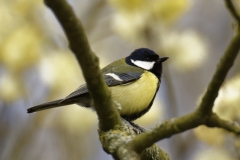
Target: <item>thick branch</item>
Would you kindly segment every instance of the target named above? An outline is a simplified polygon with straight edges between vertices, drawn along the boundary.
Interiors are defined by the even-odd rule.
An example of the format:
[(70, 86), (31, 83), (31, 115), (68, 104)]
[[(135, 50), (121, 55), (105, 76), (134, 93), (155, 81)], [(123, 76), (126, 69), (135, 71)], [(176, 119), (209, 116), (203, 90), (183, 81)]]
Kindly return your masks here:
[(143, 150), (142, 154), (137, 153), (132, 147), (127, 144), (137, 135), (137, 134), (135, 129), (127, 121), (123, 121), (122, 125), (120, 125), (116, 126), (113, 130), (110, 130), (106, 132), (99, 131), (99, 137), (102, 144), (102, 146), (106, 152), (111, 154), (112, 156), (113, 154), (114, 159), (131, 159), (136, 160), (134, 159), (152, 160), (169, 160), (169, 158), (167, 154), (160, 149), (157, 145), (153, 145), (147, 149)]
[(72, 9), (69, 5), (65, 0), (45, 0), (46, 5), (51, 8), (60, 23), (61, 24), (69, 42), (71, 50), (75, 53), (77, 59), (81, 67), (90, 93), (93, 99), (95, 108), (99, 117), (100, 129), (105, 130), (105, 131), (110, 129), (121, 122), (119, 114), (116, 108), (113, 104), (110, 93), (102, 77), (101, 71), (100, 71), (98, 59), (94, 53), (93, 53), (89, 44), (83, 28), (81, 22), (77, 18)]

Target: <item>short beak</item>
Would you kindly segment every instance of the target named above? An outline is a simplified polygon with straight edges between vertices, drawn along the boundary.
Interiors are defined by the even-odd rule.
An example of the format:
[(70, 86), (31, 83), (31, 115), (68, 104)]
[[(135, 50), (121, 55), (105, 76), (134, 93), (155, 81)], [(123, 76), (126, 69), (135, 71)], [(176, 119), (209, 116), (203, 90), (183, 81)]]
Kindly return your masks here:
[(161, 63), (167, 60), (169, 57), (160, 57), (158, 61), (160, 63)]

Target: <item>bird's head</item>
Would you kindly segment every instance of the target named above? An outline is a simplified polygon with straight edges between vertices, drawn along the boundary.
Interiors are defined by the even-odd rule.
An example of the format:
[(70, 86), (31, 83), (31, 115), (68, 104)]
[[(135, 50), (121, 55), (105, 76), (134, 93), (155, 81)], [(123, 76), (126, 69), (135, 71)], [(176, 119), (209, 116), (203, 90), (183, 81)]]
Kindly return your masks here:
[(166, 61), (169, 58), (167, 57), (161, 57), (153, 51), (149, 49), (145, 48), (139, 48), (134, 51), (127, 57), (126, 58), (126, 63), (130, 65), (138, 67), (143, 69), (146, 70), (153, 72), (155, 74), (160, 74), (161, 76), (162, 68), (162, 62)]

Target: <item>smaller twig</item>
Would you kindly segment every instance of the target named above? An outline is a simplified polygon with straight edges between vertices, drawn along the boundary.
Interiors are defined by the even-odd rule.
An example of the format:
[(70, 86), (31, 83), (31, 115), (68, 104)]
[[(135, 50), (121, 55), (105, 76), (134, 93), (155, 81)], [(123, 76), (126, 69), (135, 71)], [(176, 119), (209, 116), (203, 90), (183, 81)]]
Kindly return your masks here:
[(206, 126), (211, 127), (216, 127), (224, 129), (230, 132), (232, 132), (238, 135), (240, 135), (240, 125), (235, 122), (232, 122), (224, 120), (219, 117), (214, 113), (213, 113), (206, 122)]
[(162, 140), (162, 139), (171, 137), (171, 136), (202, 125), (205, 125), (209, 127), (216, 127), (224, 129), (237, 135), (240, 135), (240, 125), (234, 122), (230, 122), (222, 119), (218, 117), (215, 113), (211, 113), (205, 117), (204, 118), (200, 112), (194, 112), (187, 115), (177, 118), (170, 119), (165, 121), (152, 130), (141, 134), (137, 136), (131, 141), (129, 142), (128, 146), (137, 152), (137, 153), (141, 153), (145, 148), (149, 147), (157, 141)]
[(133, 148), (136, 152), (141, 153), (145, 148), (149, 147), (156, 142), (165, 138), (168, 138), (178, 133), (183, 132), (190, 129), (194, 128), (204, 123), (204, 120), (198, 112), (194, 112), (187, 115), (177, 118), (175, 118), (168, 120), (165, 121), (159, 125), (151, 131), (146, 132), (141, 134), (137, 136), (130, 142), (129, 143), (130, 148)]
[(214, 103), (214, 102), (218, 95), (218, 92), (227, 75), (228, 72), (233, 65), (236, 58), (240, 49), (240, 32), (237, 32), (232, 39), (229, 45), (224, 54), (221, 58), (216, 70), (210, 82), (199, 106), (198, 109), (203, 115), (211, 114)]
[(233, 0), (225, 0), (225, 3), (229, 11), (234, 19), (239, 23), (240, 23), (240, 16), (233, 4), (232, 1)]

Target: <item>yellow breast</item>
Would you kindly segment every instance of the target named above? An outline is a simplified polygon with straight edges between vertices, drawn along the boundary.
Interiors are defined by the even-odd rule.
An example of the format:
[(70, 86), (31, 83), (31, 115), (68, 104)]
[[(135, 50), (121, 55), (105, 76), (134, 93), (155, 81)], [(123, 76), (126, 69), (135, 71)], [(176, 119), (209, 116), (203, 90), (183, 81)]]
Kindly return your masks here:
[(123, 115), (129, 115), (133, 113), (137, 113), (142, 111), (146, 108), (148, 107), (154, 96), (158, 85), (158, 79), (155, 75), (150, 72), (144, 71), (145, 72), (140, 79), (130, 84), (126, 85), (117, 86), (111, 87), (109, 88), (112, 94), (112, 98), (116, 101), (121, 104), (122, 109), (120, 110), (120, 114)]

